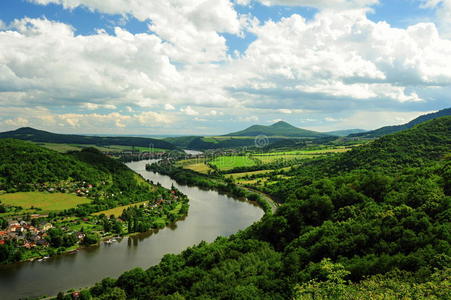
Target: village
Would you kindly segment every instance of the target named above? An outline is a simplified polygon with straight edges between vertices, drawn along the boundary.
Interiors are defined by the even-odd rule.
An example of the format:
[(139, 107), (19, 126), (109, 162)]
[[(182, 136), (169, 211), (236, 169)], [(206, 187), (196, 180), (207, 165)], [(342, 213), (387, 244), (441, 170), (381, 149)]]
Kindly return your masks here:
[[(37, 247), (41, 247), (45, 248), (50, 246), (48, 239), (49, 236), (48, 231), (55, 227), (50, 223), (41, 219), (32, 219), (31, 222), (14, 220), (8, 222), (8, 227), (4, 230), (0, 232), (0, 245), (3, 245), (9, 241), (13, 241), (17, 246), (22, 247), (27, 249), (31, 249)], [(81, 232), (75, 232), (73, 233), (79, 242), (85, 237), (85, 234)], [(39, 220), (37, 222), (34, 220)]]

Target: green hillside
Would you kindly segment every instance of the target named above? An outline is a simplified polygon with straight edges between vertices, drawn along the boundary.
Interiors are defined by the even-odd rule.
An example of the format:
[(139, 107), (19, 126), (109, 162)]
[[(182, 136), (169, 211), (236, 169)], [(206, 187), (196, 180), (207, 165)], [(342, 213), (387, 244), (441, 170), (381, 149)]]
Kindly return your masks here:
[(274, 215), (268, 215), (248, 229), (229, 238), (219, 238), (213, 243), (203, 243), (187, 249), (179, 255), (167, 254), (159, 264), (146, 270), (135, 269), (125, 273), (116, 280), (106, 279), (87, 292), (95, 297), (106, 298), (115, 295), (132, 299), (424, 299), (450, 299), (449, 278), (451, 263), (450, 231), (451, 189), (450, 135), (451, 117), (445, 117), (422, 124), (407, 131), (382, 138), (373, 143), (322, 161), (306, 164), (286, 174), (284, 178), (267, 185), (265, 191), (277, 197), (282, 204)]
[(36, 189), (43, 184), (55, 184), (64, 181), (76, 182), (83, 181), (88, 181), (93, 184), (97, 184), (102, 181), (109, 180), (109, 174), (103, 171), (97, 169), (81, 161), (70, 155), (62, 154), (56, 152), (36, 145), (32, 143), (13, 139), (0, 139), (0, 190), (13, 191), (31, 191)]
[(49, 132), (27, 127), (23, 127), (16, 130), (0, 133), (0, 138), (11, 138), (35, 142), (46, 143), (75, 144), (105, 146), (112, 145), (129, 146), (153, 148), (168, 149), (175, 149), (175, 146), (168, 142), (162, 140), (149, 138), (137, 137), (110, 137), (88, 136), (79, 135), (59, 134)]
[(285, 122), (281, 121), (276, 123), (269, 126), (259, 125), (254, 125), (244, 130), (232, 133), (225, 135), (226, 136), (257, 136), (261, 135), (272, 136), (297, 137), (302, 138), (300, 137), (314, 138), (327, 136), (327, 134), (316, 132), (298, 128), (291, 125)]
[(351, 137), (372, 138), (375, 138), (394, 133), (411, 128), (418, 124), (437, 118), (451, 115), (451, 108), (447, 108), (434, 113), (423, 115), (407, 123), (402, 125), (388, 126), (384, 127), (371, 131), (360, 133), (355, 133), (348, 135)]
[(0, 139), (0, 189), (9, 193), (18, 192), (43, 191), (51, 190), (56, 192), (61, 191), (65, 193), (74, 193), (82, 187), (89, 185), (93, 186), (89, 197), (96, 200), (80, 209), (85, 213), (89, 213), (154, 198), (153, 187), (123, 164), (104, 155), (94, 148), (87, 148), (83, 150), (64, 154), (38, 146), (30, 142), (11, 139)]
[(366, 132), (366, 130), (360, 129), (348, 129), (344, 130), (339, 130), (327, 132), (324, 133), (328, 135), (335, 136), (344, 137), (349, 135), (352, 134), (358, 134)]

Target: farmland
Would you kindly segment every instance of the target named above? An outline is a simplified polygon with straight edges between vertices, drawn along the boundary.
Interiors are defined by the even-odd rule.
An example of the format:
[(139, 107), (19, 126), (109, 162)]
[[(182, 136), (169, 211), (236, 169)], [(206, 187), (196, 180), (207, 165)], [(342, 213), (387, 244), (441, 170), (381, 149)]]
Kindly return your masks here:
[(96, 216), (104, 214), (104, 215), (109, 216), (113, 215), (117, 218), (118, 217), (122, 214), (124, 210), (130, 207), (138, 207), (141, 205), (145, 205), (143, 204), (148, 203), (148, 201), (143, 201), (145, 202), (141, 202), (123, 206), (116, 207), (108, 210), (97, 212), (99, 213), (95, 213), (92, 215), (96, 215)]
[(213, 165), (222, 171), (226, 171), (231, 170), (235, 168), (242, 167), (250, 167), (254, 166), (258, 164), (258, 161), (255, 160), (248, 156), (221, 156), (214, 159), (209, 164)]
[(0, 195), (0, 202), (6, 205), (11, 206), (19, 206), (25, 209), (29, 209), (36, 208), (42, 210), (43, 212), (60, 211), (67, 209), (73, 208), (80, 204), (88, 203), (91, 201), (85, 198), (79, 197), (72, 194), (56, 193), (34, 192), (21, 192), (17, 193), (6, 194)]

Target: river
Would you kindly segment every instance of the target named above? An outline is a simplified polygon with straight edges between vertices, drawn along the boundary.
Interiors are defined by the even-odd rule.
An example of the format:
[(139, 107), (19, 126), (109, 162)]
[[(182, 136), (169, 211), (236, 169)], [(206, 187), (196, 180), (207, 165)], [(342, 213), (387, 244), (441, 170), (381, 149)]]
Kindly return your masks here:
[(136, 267), (147, 268), (158, 263), (166, 253), (179, 253), (184, 249), (203, 241), (213, 241), (219, 236), (228, 236), (249, 226), (263, 216), (263, 211), (256, 206), (246, 202), (239, 201), (213, 191), (206, 191), (193, 187), (179, 185), (169, 177), (144, 170), (147, 161), (127, 163), (130, 168), (144, 177), (169, 188), (173, 185), (189, 197), (190, 205), (188, 216), (174, 225), (163, 229), (154, 234), (148, 233), (133, 237), (127, 237), (118, 242), (109, 245), (103, 243), (98, 246), (80, 250), (77, 254), (56, 256), (42, 262), (28, 262), (4, 266), (0, 266), (0, 299), (4, 300), (47, 295), (55, 295), (60, 291), (65, 291), (71, 288), (77, 289), (90, 286), (106, 277), (116, 277), (126, 271)]

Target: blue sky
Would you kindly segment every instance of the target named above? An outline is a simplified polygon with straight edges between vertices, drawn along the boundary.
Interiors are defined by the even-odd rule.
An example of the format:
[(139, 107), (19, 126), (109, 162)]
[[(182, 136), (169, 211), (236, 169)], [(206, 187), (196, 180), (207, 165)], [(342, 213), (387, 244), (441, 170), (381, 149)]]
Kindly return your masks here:
[(451, 66), (451, 0), (338, 0), (322, 1), (300, 0), (195, 0), (135, 1), (133, 5), (124, 0), (2, 0), (0, 4), (0, 73), (0, 131), (29, 126), (60, 132), (140, 134), (219, 134), (237, 130), (255, 123), (268, 124), (283, 119), (296, 126), (323, 131), (350, 128), (370, 129), (385, 125), (403, 123), (421, 114), (450, 106)]

